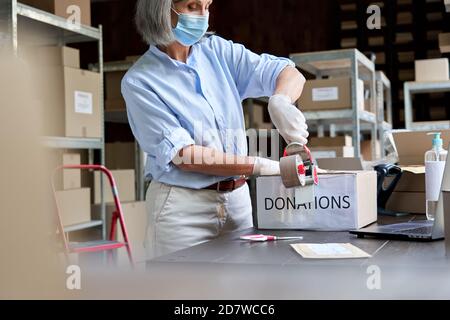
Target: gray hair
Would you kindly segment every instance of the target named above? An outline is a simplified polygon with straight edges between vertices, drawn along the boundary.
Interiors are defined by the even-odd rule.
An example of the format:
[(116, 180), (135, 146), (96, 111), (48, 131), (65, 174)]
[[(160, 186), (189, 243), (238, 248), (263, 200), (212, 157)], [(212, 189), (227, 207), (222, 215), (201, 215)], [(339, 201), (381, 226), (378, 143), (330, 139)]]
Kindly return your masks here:
[(137, 0), (135, 21), (138, 31), (141, 35), (146, 43), (150, 45), (167, 45), (174, 41), (174, 36), (172, 31), (171, 18), (171, 7), (173, 3), (184, 1), (185, 0)]

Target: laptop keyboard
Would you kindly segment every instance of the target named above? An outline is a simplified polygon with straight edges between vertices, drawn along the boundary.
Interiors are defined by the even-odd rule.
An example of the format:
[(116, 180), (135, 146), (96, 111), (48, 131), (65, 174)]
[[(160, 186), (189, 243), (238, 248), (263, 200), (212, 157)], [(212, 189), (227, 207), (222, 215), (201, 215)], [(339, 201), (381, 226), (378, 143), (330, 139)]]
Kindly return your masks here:
[(422, 227), (420, 228), (411, 229), (407, 230), (400, 231), (398, 232), (410, 234), (426, 235), (430, 235), (432, 232), (432, 227)]

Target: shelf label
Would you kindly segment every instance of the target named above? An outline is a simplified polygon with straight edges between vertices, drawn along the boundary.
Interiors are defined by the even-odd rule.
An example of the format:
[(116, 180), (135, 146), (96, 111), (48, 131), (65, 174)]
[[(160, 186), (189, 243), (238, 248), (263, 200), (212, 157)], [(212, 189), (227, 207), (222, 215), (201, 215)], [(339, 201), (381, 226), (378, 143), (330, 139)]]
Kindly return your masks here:
[(313, 156), (315, 159), (326, 158), (336, 158), (337, 156), (337, 152), (335, 151), (329, 150), (331, 151), (313, 151), (311, 152)]
[(75, 104), (75, 111), (76, 113), (87, 114), (93, 114), (93, 97), (92, 93), (79, 91), (75, 91), (74, 96), (75, 94), (75, 101), (74, 106)]
[(315, 101), (330, 101), (339, 100), (339, 92), (338, 87), (324, 87), (322, 88), (314, 88), (312, 91), (312, 100)]

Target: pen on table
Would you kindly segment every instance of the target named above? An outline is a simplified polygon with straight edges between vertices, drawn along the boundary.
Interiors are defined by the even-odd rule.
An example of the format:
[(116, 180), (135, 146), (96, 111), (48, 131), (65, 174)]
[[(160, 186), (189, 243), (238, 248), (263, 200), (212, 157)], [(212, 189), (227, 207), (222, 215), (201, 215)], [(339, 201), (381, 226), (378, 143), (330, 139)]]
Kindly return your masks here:
[(302, 240), (303, 238), (302, 236), (290, 237), (282, 237), (271, 235), (267, 235), (259, 234), (257, 235), (253, 235), (241, 236), (240, 239), (242, 240), (258, 242), (274, 241), (281, 240)]

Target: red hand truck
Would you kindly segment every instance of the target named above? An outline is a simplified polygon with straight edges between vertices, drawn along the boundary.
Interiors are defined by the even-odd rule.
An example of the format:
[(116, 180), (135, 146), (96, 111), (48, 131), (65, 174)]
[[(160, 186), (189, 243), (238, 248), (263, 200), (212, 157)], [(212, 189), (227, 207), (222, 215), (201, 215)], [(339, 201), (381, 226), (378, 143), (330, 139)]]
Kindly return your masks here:
[[(105, 167), (101, 165), (64, 165), (56, 168), (53, 173), (52, 180), (52, 188), (56, 205), (58, 229), (63, 239), (65, 252), (66, 256), (71, 253), (81, 253), (107, 251), (111, 253), (113, 250), (125, 247), (127, 250), (129, 260), (132, 267), (134, 267), (134, 264), (131, 252), (131, 245), (130, 245), (122, 210), (117, 187), (112, 173)], [(63, 223), (59, 209), (54, 182), (57, 171), (65, 169), (75, 169), (100, 171), (107, 176), (111, 187), (116, 209), (113, 213), (109, 237), (109, 240), (92, 241), (81, 243), (70, 243), (67, 238), (64, 229)], [(117, 221), (120, 222), (124, 242), (115, 241), (116, 236)]]

